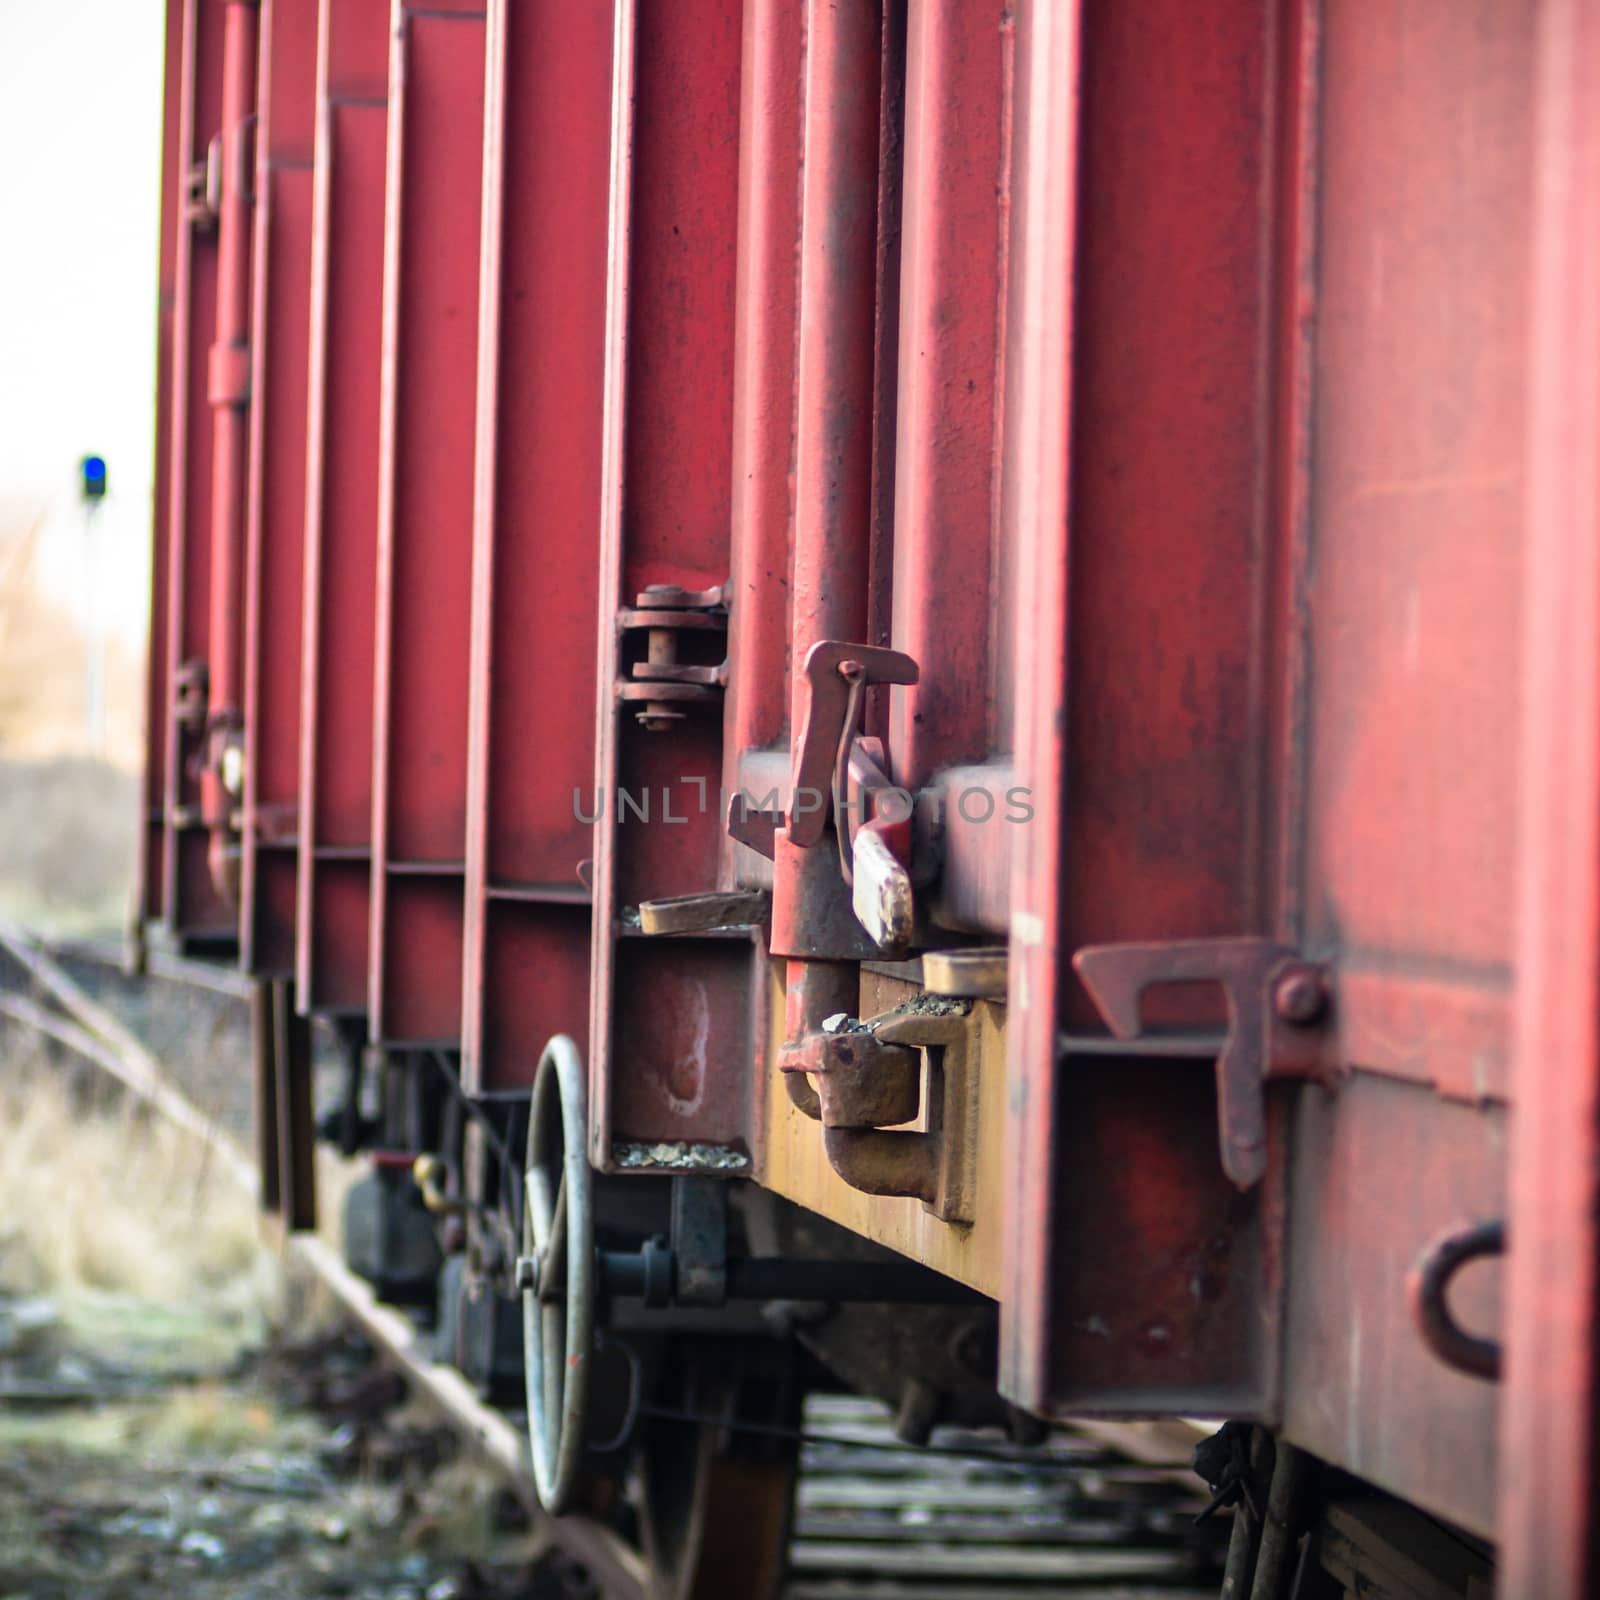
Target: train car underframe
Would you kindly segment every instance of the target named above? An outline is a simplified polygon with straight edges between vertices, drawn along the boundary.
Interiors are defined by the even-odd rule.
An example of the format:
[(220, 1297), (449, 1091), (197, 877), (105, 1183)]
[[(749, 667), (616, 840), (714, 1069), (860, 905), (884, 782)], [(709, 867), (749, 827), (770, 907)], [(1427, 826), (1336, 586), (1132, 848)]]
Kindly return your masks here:
[[(488, 1403), (527, 1410), (533, 1475), (545, 1510), (595, 1520), (642, 1555), (662, 1596), (755, 1596), (779, 1592), (798, 1467), (804, 1394), (835, 1387), (879, 1397), (893, 1414), (896, 1437), (918, 1446), (942, 1423), (990, 1429), (1024, 1450), (1045, 1440), (1050, 1423), (1005, 1399), (997, 1385), (1000, 1316), (992, 1298), (759, 1186), (711, 1169), (602, 1175), (583, 1160), (586, 1076), (571, 1040), (552, 1040), (530, 1093), (467, 1097), (457, 1059), (444, 1052), (378, 1052), (345, 1029), (347, 1071), (319, 1121), (289, 1109), (298, 1098), (309, 1108), (310, 1038), (303, 1028), (295, 1060), (263, 1030), (257, 1081), (276, 1088), (287, 1072), (303, 1090), (277, 1093), (278, 1119), (265, 1119), (263, 1207), (270, 1216), (310, 1202), (316, 1139), (369, 1159), (369, 1171), (346, 1193), (341, 1228), (347, 1262), (385, 1300), (432, 1318), (435, 1346)], [(1212, 1487), (1214, 1508), (1234, 1507), (1223, 1592), (1267, 1597), (1490, 1592), (1493, 1547), (1414, 1509), (1249, 1421), (1230, 1421), (1195, 1445), (1195, 1469)], [(1461, 1364), (1497, 1360), (1494, 1342), (1465, 1336), (1445, 1311), (1436, 1337)], [(1444, 1270), (1500, 1247), (1469, 1241)], [(296, 1226), (315, 1227), (314, 1204)]]

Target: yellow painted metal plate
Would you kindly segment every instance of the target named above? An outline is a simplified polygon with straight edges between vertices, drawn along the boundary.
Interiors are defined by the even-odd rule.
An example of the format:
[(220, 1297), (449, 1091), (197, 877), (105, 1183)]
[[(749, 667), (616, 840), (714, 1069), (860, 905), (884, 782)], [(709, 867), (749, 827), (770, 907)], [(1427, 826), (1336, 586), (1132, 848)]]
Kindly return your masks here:
[[(1000, 1251), (1005, 1094), (1005, 1005), (980, 1000), (975, 1003), (980, 1081), (976, 1218), (970, 1226), (943, 1223), (917, 1200), (869, 1196), (848, 1186), (834, 1172), (824, 1151), (821, 1125), (795, 1108), (776, 1069), (769, 1073), (765, 1161), (757, 1177), (765, 1186), (837, 1223), (997, 1298), (1000, 1292)], [(860, 1015), (871, 1016), (892, 1009), (920, 991), (914, 984), (863, 970)], [(775, 962), (771, 968), (773, 1034), (768, 1060), (776, 1061), (784, 1024), (783, 963)]]

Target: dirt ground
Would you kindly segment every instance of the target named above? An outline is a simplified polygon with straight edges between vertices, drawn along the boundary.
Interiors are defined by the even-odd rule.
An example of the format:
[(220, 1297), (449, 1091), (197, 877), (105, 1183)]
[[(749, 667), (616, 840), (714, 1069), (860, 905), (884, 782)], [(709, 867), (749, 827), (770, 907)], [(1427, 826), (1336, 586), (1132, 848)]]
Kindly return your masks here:
[(451, 1437), (407, 1406), (399, 1383), (258, 1248), (249, 1198), (208, 1167), (202, 1152), (169, 1127), (153, 1123), (7, 1039), (0, 1043), (0, 1349), (0, 1597), (14, 1600), (162, 1600), (174, 1594), (288, 1600), (335, 1595), (369, 1600), (453, 1600), (570, 1595), (577, 1591), (536, 1545), (514, 1501), (472, 1464), (455, 1458)]

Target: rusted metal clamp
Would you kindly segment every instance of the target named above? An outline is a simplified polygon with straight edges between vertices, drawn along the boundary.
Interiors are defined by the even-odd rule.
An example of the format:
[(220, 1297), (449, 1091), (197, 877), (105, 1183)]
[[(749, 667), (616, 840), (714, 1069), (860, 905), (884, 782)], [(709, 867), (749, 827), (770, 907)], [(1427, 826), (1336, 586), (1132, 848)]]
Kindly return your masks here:
[[(1331, 997), (1326, 975), (1292, 949), (1264, 938), (1245, 937), (1086, 947), (1073, 954), (1073, 966), (1113, 1035), (1120, 1040), (1160, 1039), (1165, 1053), (1215, 1057), (1221, 1163), (1230, 1180), (1243, 1191), (1255, 1186), (1264, 1174), (1266, 1157), (1265, 1081), (1274, 1077), (1333, 1082), (1339, 1070), (1321, 1026), (1330, 1013)], [(1226, 1035), (1218, 1049), (1214, 1036), (1193, 1036), (1193, 1050), (1173, 1049), (1183, 1038), (1145, 1032), (1140, 1003), (1147, 990), (1164, 985), (1214, 983), (1225, 996), (1228, 1016)]]
[[(810, 1035), (780, 1058), (781, 1070), (808, 1074), (816, 1087), (829, 1162), (845, 1182), (867, 1194), (918, 1199), (943, 1221), (962, 1223), (973, 1221), (976, 1184), (979, 1055), (970, 1038), (976, 1024), (969, 1002), (948, 1002), (934, 1010), (915, 1001), (909, 1006), (859, 1023), (843, 1018), (841, 1026)], [(926, 1131), (901, 1130), (922, 1112), (923, 1052), (927, 1054)]]

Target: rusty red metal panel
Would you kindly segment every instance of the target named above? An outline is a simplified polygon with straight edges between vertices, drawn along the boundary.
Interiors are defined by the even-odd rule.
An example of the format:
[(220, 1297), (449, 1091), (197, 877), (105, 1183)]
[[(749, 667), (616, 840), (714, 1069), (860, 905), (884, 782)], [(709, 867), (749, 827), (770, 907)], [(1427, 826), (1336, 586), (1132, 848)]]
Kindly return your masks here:
[(1600, 1130), (1600, 833), (1600, 471), (1600, 308), (1593, 291), (1600, 272), (1600, 109), (1594, 70), (1600, 55), (1600, 10), (1589, 0), (1564, 0), (1540, 7), (1534, 71), (1539, 119), (1532, 148), (1531, 338), (1527, 378), (1526, 559), (1523, 571), (1518, 924), (1514, 947), (1517, 978), (1512, 1084), (1516, 1105), (1509, 1145), (1510, 1255), (1506, 1275), (1506, 1362), (1500, 1414), (1497, 1592), (1509, 1595), (1572, 1596), (1594, 1593), (1600, 1576), (1597, 1528), (1596, 1356)]
[(222, 121), (223, 7), (187, 0), (178, 44), (180, 121), (176, 161), (166, 180), (176, 204), (165, 615), (165, 679), (167, 687), (164, 792), (163, 902), (166, 930), (182, 944), (233, 940), (235, 916), (216, 888), (209, 870), (196, 767), (203, 746), (210, 625), (213, 417), (209, 402), (209, 358), (217, 317), (217, 242), (214, 217), (208, 204), (208, 149)]
[(490, 61), (479, 371), (468, 790), (463, 1075), (469, 1086), (493, 1089), (529, 1082), (546, 1038), (561, 1031), (588, 1045), (589, 892), (578, 869), (593, 853), (584, 814), (592, 814), (594, 667), (608, 201), (612, 18), (601, 6), (571, 14), (492, 1), (488, 20)]
[[(1034, 821), (1020, 828), (1013, 893), (1012, 1163), (1015, 1213), (1008, 1228), (1003, 1386), (1037, 1410), (1130, 1409), (1261, 1413), (1273, 1396), (1273, 1183), (1243, 1196), (1225, 1178), (1216, 1155), (1215, 1093), (1208, 1063), (1102, 1056), (1058, 1036), (1094, 1032), (1100, 1019), (1060, 966), (1071, 949), (1104, 940), (1193, 938), (1256, 931), (1265, 919), (1257, 786), (1271, 726), (1259, 668), (1268, 646), (1258, 619), (1270, 395), (1265, 350), (1273, 322), (1271, 200), (1276, 117), (1275, 4), (1119, 6), (1088, 0), (1077, 39), (1066, 20), (1034, 8), (1019, 19), (1016, 269), (1008, 302), (1007, 515), (1018, 544), (1020, 592), (1032, 613), (1018, 624), (1017, 780), (1033, 791)], [(1073, 84), (1080, 94), (1074, 171)]]
[(1304, 936), (1311, 944), (1339, 944), (1344, 962), (1401, 980), (1449, 971), (1467, 994), (1506, 995), (1510, 949), (1514, 763), (1482, 760), (1482, 729), (1515, 727), (1517, 682), (1503, 665), (1516, 654), (1522, 430), (1533, 4), (1480, 3), (1468, 28), (1459, 4), (1415, 4), (1370, 27), (1338, 13), (1325, 20), (1318, 339), (1308, 803), (1301, 846), (1308, 883)]
[[(1503, 1214), (1504, 1120), (1467, 1104), (1446, 1102), (1424, 1088), (1378, 1074), (1358, 1072), (1334, 1095), (1304, 1094), (1295, 1110), (1289, 1219), (1284, 1422), (1287, 1435), (1320, 1455), (1485, 1536), (1492, 1536), (1496, 1397), (1493, 1385), (1448, 1369), (1425, 1347), (1409, 1312), (1406, 1275), (1433, 1241), (1452, 1228)], [(1498, 1325), (1497, 1269), (1491, 1264), (1465, 1272), (1451, 1296), (1451, 1309), (1462, 1326), (1492, 1333)]]
[[(1497, 751), (1516, 747), (1518, 599), (1521, 583), (1535, 5), (1420, 3), (1359, 22), (1334, 7), (1323, 20), (1315, 403), (1305, 581), (1304, 800), (1288, 843), (1302, 951), (1337, 963), (1338, 1047), (1351, 1068), (1397, 1080), (1380, 1089), (1361, 1083), (1300, 1106), (1292, 1149), (1285, 1425), (1299, 1442), (1482, 1533), (1493, 1529), (1495, 1399), (1487, 1385), (1447, 1370), (1417, 1337), (1400, 1287), (1407, 1269), (1444, 1228), (1502, 1214), (1508, 1008), (1512, 986), (1516, 763), (1485, 758), (1484, 729), (1495, 728)], [(1458, 1314), (1493, 1328), (1497, 1269), (1485, 1267)]]
[(918, 684), (889, 691), (888, 747), (896, 782), (916, 793), (946, 773), (946, 803), (924, 802), (925, 827), (943, 831), (937, 915), (941, 921), (1006, 933), (1010, 844), (1015, 833), (1005, 800), (1010, 784), (1008, 700), (1011, 570), (1001, 562), (999, 511), (999, 342), (1004, 330), (1012, 25), (1009, 7), (950, 3), (912, 6), (907, 39), (897, 403), (894, 426), (893, 645), (919, 662)]
[(261, 12), (260, 114), (257, 135), (255, 296), (253, 326), (245, 600), (244, 771), (240, 917), (241, 965), (248, 971), (279, 978), (293, 975), (294, 959), (301, 641), (311, 255), (318, 34), (318, 0), (264, 0)]
[(247, 514), (251, 412), (250, 394), (255, 160), (258, 131), (258, 76), (260, 7), (256, 0), (227, 0), (222, 8), (221, 127), (209, 153), (208, 191), (215, 193), (216, 238), (216, 322), (208, 355), (207, 400), (212, 412), (212, 457), (208, 647), (205, 662), (205, 712), (198, 776), (201, 819), (207, 831), (207, 860), (214, 887), (235, 916), (238, 908), (240, 865), (236, 815), (242, 796)]
[[(902, 12), (854, 3), (807, 6), (805, 35), (794, 445), (794, 522), (789, 578), (789, 727), (797, 763), (813, 696), (804, 665), (813, 648), (829, 640), (866, 643), (887, 620), (885, 554), (893, 473), (880, 452), (893, 449), (882, 398), (894, 391), (886, 367), (892, 365), (893, 298), (884, 304), (889, 262), (884, 224), (898, 213), (898, 174), (891, 170), (899, 132), (889, 124), (901, 107)], [(798, 808), (820, 806), (822, 783), (807, 781), (818, 793), (782, 799), (788, 815), (773, 837), (770, 950), (787, 959), (785, 1044), (799, 1049), (829, 1014), (858, 1010), (859, 974), (852, 962), (873, 951), (849, 914), (839, 869), (831, 854), (792, 837)], [(815, 1114), (817, 1097), (808, 1080), (794, 1073), (785, 1080), (795, 1102)], [(875, 697), (864, 707), (869, 726), (879, 707)]]
[(375, 1042), (454, 1045), (461, 1031), (474, 435), (477, 358), (478, 265), (482, 188), (485, 33), (483, 10), (410, 8), (396, 0), (391, 68), (378, 519), (369, 1026)]
[(165, 811), (169, 743), (172, 738), (169, 645), (169, 580), (173, 468), (174, 353), (178, 235), (183, 209), (183, 192), (176, 181), (184, 116), (185, 80), (181, 58), (185, 11), (183, 0), (167, 0), (165, 22), (168, 43), (164, 73), (157, 323), (157, 367), (151, 586), (144, 711), (144, 768), (140, 799), (135, 920), (141, 924), (161, 921), (165, 915), (167, 825)]
[[(882, 28), (878, 6), (857, 1), (835, 7), (813, 3), (807, 13), (804, 143), (796, 436), (796, 506), (791, 591), (790, 654), (796, 669), (819, 639), (867, 641), (874, 501), (873, 484)], [(780, 901), (795, 894), (797, 860), (780, 845), (774, 876)], [(803, 672), (791, 671), (791, 728), (802, 725), (810, 695)]]
[[(605, 815), (595, 828), (594, 965), (591, 1004), (591, 1158), (610, 1167), (618, 1144), (676, 1140), (751, 1148), (757, 1099), (750, 1072), (760, 1036), (763, 994), (752, 937), (642, 937), (636, 919), (640, 901), (716, 888), (723, 819), (714, 801), (722, 770), (720, 690), (679, 677), (653, 704), (635, 670), (647, 655), (677, 673), (687, 665), (716, 666), (725, 648), (716, 596), (729, 577), (734, 314), (740, 123), (741, 8), (727, 0), (706, 0), (671, 8), (620, 2), (617, 9), (599, 606), (597, 783)], [(651, 806), (651, 821), (623, 809), (623, 798)], [(652, 630), (644, 615), (653, 604), (663, 616)]]
[[(775, 778), (787, 769), (790, 690), (788, 636), (790, 547), (793, 525), (798, 269), (804, 12), (785, 0), (745, 0), (743, 32), (735, 350), (731, 452), (732, 471), (728, 683), (724, 720), (723, 793), (767, 793), (762, 767)], [(770, 884), (771, 863), (728, 835), (723, 842), (725, 881)]]
[(372, 793), (373, 663), (389, 33), (389, 8), (382, 0), (353, 5), (321, 0), (314, 194), (307, 427), (302, 686), (299, 768), (296, 999), (302, 1009), (353, 1015), (366, 1011)]
[(890, 747), (901, 783), (920, 788), (942, 767), (979, 761), (993, 748), (990, 590), (996, 553), (997, 371), (1005, 217), (1000, 207), (1005, 157), (1007, 11), (946, 1), (912, 8), (907, 42), (895, 512), (894, 644), (917, 659), (922, 670), (916, 686), (891, 689)]

